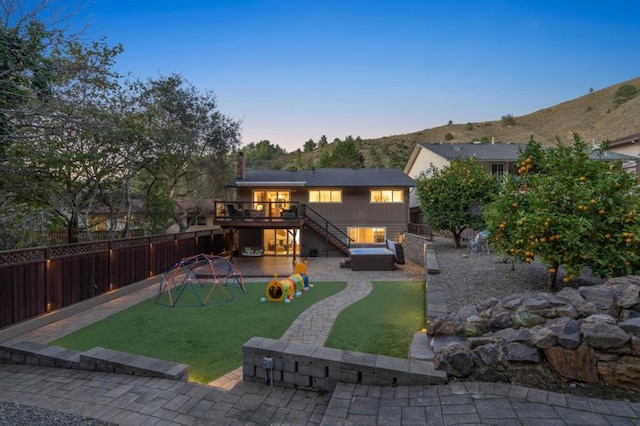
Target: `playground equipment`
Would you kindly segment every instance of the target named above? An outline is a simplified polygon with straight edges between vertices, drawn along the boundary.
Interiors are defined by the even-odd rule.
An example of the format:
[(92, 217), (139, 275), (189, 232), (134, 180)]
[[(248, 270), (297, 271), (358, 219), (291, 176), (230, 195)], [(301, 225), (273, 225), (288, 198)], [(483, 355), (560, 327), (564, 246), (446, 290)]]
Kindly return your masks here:
[[(162, 275), (155, 300), (156, 304), (173, 307), (180, 306), (204, 306), (234, 300), (237, 288), (246, 293), (241, 272), (225, 257), (199, 254), (194, 256), (183, 259)], [(221, 290), (214, 294), (215, 289)]]
[(277, 274), (274, 274), (274, 279), (267, 284), (266, 291), (266, 298), (261, 299), (264, 301), (277, 302), (283, 302), (287, 303), (291, 301), (309, 289), (309, 279), (307, 273), (307, 261), (296, 264), (292, 275), (288, 277), (278, 280)]

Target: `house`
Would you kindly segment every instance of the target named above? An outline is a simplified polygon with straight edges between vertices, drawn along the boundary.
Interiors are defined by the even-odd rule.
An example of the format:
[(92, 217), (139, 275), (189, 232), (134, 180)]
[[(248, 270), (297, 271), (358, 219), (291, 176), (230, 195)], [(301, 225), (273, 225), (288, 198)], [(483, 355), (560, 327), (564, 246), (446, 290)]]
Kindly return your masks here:
[(325, 168), (291, 171), (286, 170), (246, 171), (243, 155), (238, 156), (237, 179), (228, 186), (235, 189), (235, 199), (231, 201), (217, 201), (215, 223), (233, 232), (238, 251), (243, 255), (306, 256), (347, 256), (352, 247), (384, 246), (387, 240), (396, 240), (406, 230), (409, 217), (409, 191), (416, 183), (400, 169), (358, 168)]
[[(495, 175), (515, 174), (517, 161), (520, 151), (525, 148), (527, 144), (503, 143), (418, 143), (414, 148), (406, 165), (404, 171), (407, 175), (415, 179), (423, 175), (432, 165), (440, 169), (450, 165), (452, 161), (458, 158), (474, 157), (476, 161), (483, 165)], [(415, 188), (410, 195), (411, 223), (422, 223), (419, 200)]]
[(624, 168), (633, 173), (640, 178), (640, 171), (638, 161), (640, 158), (640, 132), (632, 135), (630, 135), (609, 142), (608, 151), (633, 157), (636, 161), (629, 161), (624, 163)]
[[(437, 168), (448, 166), (457, 158), (464, 158), (473, 157), (480, 164), (484, 166), (494, 175), (515, 175), (517, 168), (516, 164), (521, 151), (525, 148), (527, 144), (517, 143), (475, 143), (420, 143), (416, 144), (404, 169), (405, 174), (415, 179), (419, 177), (433, 165)], [(591, 148), (589, 156), (593, 159), (601, 159), (605, 161), (613, 161), (620, 160), (628, 164), (627, 169), (636, 169), (638, 159), (624, 153), (612, 150), (606, 151), (602, 157)], [(410, 196), (411, 223), (422, 223), (420, 211), (420, 203), (416, 193), (414, 189)], [(633, 144), (633, 140), (638, 141), (638, 135), (635, 135), (635, 139), (631, 138), (624, 143)], [(622, 142), (617, 146), (623, 146)]]

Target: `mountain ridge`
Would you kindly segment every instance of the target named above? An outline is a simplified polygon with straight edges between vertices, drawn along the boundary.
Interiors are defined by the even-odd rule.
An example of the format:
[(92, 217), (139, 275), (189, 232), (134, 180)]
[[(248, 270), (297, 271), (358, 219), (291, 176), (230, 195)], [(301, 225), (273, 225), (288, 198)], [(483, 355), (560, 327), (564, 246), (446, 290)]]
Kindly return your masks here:
[[(502, 143), (526, 143), (532, 137), (543, 146), (555, 145), (558, 138), (564, 142), (572, 142), (574, 132), (587, 142), (599, 143), (605, 140), (610, 141), (640, 132), (640, 77), (632, 79), (597, 90), (590, 89), (588, 94), (524, 115), (518, 116), (506, 115), (497, 120), (465, 123), (451, 123), (410, 133), (360, 140), (360, 151), (365, 158), (365, 167), (404, 167), (414, 146), (418, 143), (467, 143), (475, 141)], [(296, 155), (296, 168), (302, 168), (315, 163), (326, 149), (332, 149), (333, 143), (310, 152), (294, 152), (285, 156)], [(621, 104), (617, 104), (620, 86), (631, 85), (638, 91)]]

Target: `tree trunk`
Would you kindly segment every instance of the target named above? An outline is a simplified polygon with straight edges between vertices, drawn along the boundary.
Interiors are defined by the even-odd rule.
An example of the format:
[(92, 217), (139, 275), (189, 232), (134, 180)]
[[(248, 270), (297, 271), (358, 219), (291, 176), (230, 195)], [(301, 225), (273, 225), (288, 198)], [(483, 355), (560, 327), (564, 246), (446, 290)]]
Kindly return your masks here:
[(68, 224), (68, 243), (72, 244), (79, 242), (78, 231), (78, 216), (76, 211), (73, 211), (69, 219)]
[(461, 235), (463, 230), (451, 230), (452, 234), (453, 234), (454, 244), (454, 248), (460, 248), (461, 246)]

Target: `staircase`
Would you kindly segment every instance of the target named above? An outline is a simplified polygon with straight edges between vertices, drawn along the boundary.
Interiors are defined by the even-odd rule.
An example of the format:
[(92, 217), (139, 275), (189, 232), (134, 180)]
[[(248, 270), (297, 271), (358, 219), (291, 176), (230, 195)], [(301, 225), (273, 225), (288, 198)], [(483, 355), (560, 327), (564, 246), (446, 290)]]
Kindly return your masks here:
[(347, 235), (334, 225), (307, 205), (303, 205), (303, 216), (305, 224), (314, 230), (320, 235), (346, 255), (350, 254), (348, 244), (343, 241), (350, 241), (348, 235)]

